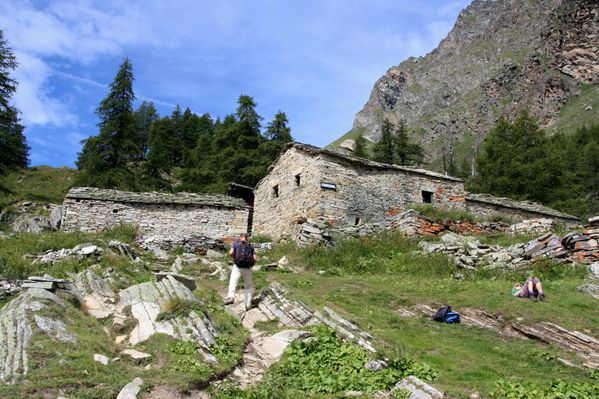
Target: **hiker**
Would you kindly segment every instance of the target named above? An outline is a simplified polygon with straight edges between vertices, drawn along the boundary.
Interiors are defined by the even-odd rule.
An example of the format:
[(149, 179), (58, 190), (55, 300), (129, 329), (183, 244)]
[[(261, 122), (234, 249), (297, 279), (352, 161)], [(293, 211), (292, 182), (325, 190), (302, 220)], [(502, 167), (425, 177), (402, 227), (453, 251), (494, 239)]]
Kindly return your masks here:
[(245, 297), (245, 306), (246, 310), (250, 310), (253, 291), (252, 272), (252, 267), (256, 261), (255, 251), (249, 242), (247, 234), (242, 233), (237, 241), (232, 243), (229, 254), (234, 260), (234, 265), (231, 272), (229, 286), (228, 295), (224, 302), (227, 305), (233, 304), (236, 287), (241, 275), (244, 279)]
[(544, 302), (545, 301), (545, 297), (540, 279), (535, 277), (529, 277), (523, 285), (519, 283), (515, 284), (512, 290), (512, 295), (522, 298), (529, 298), (536, 302), (537, 298)]

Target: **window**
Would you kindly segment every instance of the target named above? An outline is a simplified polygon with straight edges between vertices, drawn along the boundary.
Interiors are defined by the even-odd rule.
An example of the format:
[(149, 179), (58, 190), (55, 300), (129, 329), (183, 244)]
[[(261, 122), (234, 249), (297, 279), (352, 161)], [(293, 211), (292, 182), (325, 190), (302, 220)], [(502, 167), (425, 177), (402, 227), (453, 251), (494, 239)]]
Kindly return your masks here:
[(118, 213), (118, 209), (113, 209), (112, 212), (114, 213)]
[(278, 198), (279, 196), (279, 187), (280, 186), (277, 185), (273, 186), (273, 196), (274, 198)]
[(357, 226), (361, 224), (361, 218), (357, 217), (355, 219), (355, 223), (353, 223)]
[(433, 201), (433, 192), (423, 190), (422, 193), (422, 199), (423, 203), (432, 203)]
[(300, 174), (296, 174), (295, 177), (295, 184), (298, 188), (300, 186), (301, 178)]

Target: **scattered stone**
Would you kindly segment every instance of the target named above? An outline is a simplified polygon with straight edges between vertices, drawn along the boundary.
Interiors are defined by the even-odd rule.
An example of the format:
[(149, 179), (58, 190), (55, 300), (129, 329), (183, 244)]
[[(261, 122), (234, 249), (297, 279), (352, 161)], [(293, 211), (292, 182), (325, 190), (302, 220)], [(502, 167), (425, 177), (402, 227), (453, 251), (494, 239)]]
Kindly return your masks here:
[(388, 366), (387, 362), (381, 359), (374, 359), (366, 363), (364, 367), (369, 370), (377, 372), (382, 370)]
[(129, 383), (121, 390), (116, 399), (136, 399), (137, 395), (140, 391), (143, 384), (144, 383), (142, 379), (137, 376), (134, 380)]
[(289, 265), (289, 261), (287, 257), (285, 256), (283, 256), (283, 257), (279, 259), (277, 263), (278, 267), (283, 268), (284, 268)]
[(93, 356), (93, 360), (104, 365), (108, 365), (109, 361), (109, 358), (104, 355), (98, 354), (94, 354)]
[(355, 391), (351, 390), (353, 391), (348, 391), (344, 393), (344, 397), (353, 398), (359, 398), (363, 396), (363, 392), (359, 391)]
[(134, 261), (138, 258), (137, 256), (129, 244), (124, 243), (117, 240), (111, 240), (108, 245), (108, 247), (115, 251), (119, 255), (123, 257), (129, 258), (129, 259)]
[(514, 234), (537, 234), (549, 232), (554, 230), (555, 225), (553, 219), (543, 218), (524, 220), (522, 222), (509, 226), (507, 232)]
[(142, 360), (147, 359), (151, 357), (151, 354), (150, 354), (133, 349), (127, 349), (120, 352), (124, 355), (126, 355), (130, 357), (135, 360)]
[(397, 383), (393, 390), (398, 390), (403, 389), (408, 390), (411, 394), (408, 399), (443, 399), (443, 393), (434, 388), (416, 377), (412, 375), (405, 378), (401, 382)]
[(307, 331), (297, 330), (284, 330), (264, 339), (262, 343), (261, 348), (271, 360), (273, 358), (273, 363), (280, 358), (283, 352), (291, 343), (297, 339), (302, 339), (310, 337), (311, 333)]
[(195, 279), (191, 276), (180, 274), (168, 272), (159, 272), (155, 274), (155, 276), (158, 282), (169, 276), (173, 278), (182, 284), (186, 286), (189, 290), (194, 291), (197, 287)]

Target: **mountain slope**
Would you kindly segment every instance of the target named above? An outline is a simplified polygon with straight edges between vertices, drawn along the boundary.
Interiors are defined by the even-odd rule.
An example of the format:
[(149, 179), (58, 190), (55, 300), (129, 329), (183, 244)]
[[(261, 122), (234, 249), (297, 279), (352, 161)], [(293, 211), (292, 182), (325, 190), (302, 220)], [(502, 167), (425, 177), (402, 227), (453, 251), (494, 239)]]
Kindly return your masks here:
[(410, 58), (399, 65), (391, 68), (376, 82), (366, 105), (356, 116), (348, 138), (360, 130), (367, 139), (375, 141), (379, 138), (382, 119), (386, 117), (395, 122), (405, 119), (413, 136), (425, 149), (430, 167), (442, 169), (442, 159), (451, 160), (458, 164), (471, 160), (485, 135), (503, 114), (511, 120), (523, 109), (527, 109), (549, 131), (572, 131), (584, 123), (599, 123), (599, 115), (594, 108), (599, 101), (599, 3), (595, 0), (476, 0), (459, 15), (454, 28), (435, 50), (424, 57)]

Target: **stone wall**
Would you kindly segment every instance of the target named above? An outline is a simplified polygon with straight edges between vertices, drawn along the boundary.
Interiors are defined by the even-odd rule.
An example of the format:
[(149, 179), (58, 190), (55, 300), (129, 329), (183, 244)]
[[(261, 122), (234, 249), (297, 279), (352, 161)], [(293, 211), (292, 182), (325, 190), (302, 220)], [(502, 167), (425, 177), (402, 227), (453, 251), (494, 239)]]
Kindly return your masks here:
[(301, 229), (301, 224), (308, 220), (323, 220), (335, 227), (342, 227), (368, 223), (380, 223), (387, 217), (396, 215), (409, 204), (424, 202), (423, 191), (429, 192), (432, 205), (464, 209), (464, 189), (462, 180), (423, 170), (386, 165), (334, 153), (314, 147), (296, 143), (288, 148), (275, 163), (267, 176), (256, 186), (255, 193), (254, 224), (253, 230), (255, 234), (270, 236), (277, 239), (287, 236), (296, 237)]
[(255, 197), (253, 233), (257, 235), (267, 235), (277, 239), (286, 236), (292, 236), (299, 231), (299, 224), (308, 219), (319, 218), (319, 201), (321, 192), (320, 183), (320, 166), (318, 162), (314, 162), (313, 157), (302, 151), (292, 147), (284, 153), (272, 167), (269, 173), (256, 187), (254, 193)]
[(489, 218), (496, 216), (506, 217), (514, 221), (520, 221), (524, 219), (529, 219), (542, 217), (549, 218), (570, 228), (576, 227), (581, 225), (581, 220), (575, 217), (544, 206), (537, 203), (522, 201), (517, 201), (505, 198), (494, 197), (486, 194), (475, 194), (467, 193), (465, 205), (467, 211), (478, 216)]
[(66, 231), (75, 231), (92, 232), (104, 230), (122, 223), (137, 225), (142, 235), (174, 236), (203, 236), (218, 239), (229, 238), (247, 231), (249, 208), (240, 200), (224, 196), (203, 196), (184, 193), (174, 194), (138, 193), (117, 192), (113, 190), (103, 190), (84, 188), (75, 188), (68, 193), (63, 204), (63, 212), (62, 229)]

